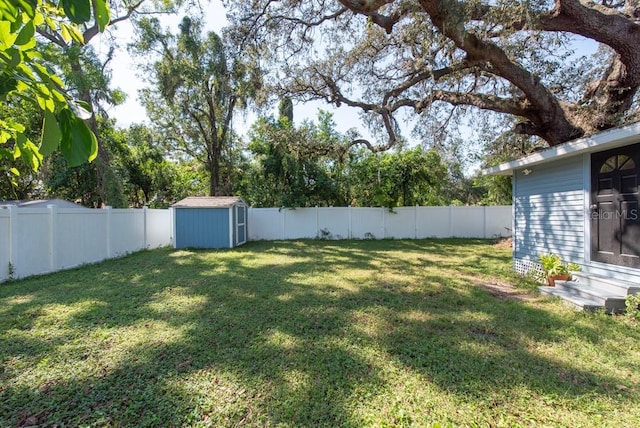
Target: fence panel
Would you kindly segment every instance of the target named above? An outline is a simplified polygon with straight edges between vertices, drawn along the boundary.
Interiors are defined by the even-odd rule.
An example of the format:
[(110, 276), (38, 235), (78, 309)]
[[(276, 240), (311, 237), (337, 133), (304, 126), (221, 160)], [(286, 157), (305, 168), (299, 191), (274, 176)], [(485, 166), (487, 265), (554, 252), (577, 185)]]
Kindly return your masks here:
[(385, 237), (384, 224), (384, 214), (383, 209), (377, 208), (351, 208), (351, 237), (354, 239), (382, 239)]
[(384, 214), (385, 237), (399, 239), (416, 239), (416, 207), (399, 207), (391, 211), (384, 209), (383, 216)]
[(16, 255), (14, 264), (15, 276), (20, 277), (39, 274), (50, 271), (50, 261), (51, 241), (50, 226), (48, 210), (44, 209), (32, 209), (19, 216), (15, 230), (19, 240), (19, 247)]
[(512, 232), (512, 219), (513, 215), (511, 206), (506, 207), (504, 206), (487, 206), (486, 208), (485, 225), (485, 237), (504, 237), (511, 236)]
[(145, 211), (147, 216), (146, 225), (146, 244), (147, 248), (155, 248), (170, 245), (173, 241), (172, 233), (173, 225), (172, 210), (162, 209), (149, 209)]
[(11, 250), (10, 243), (11, 243), (10, 214), (9, 209), (0, 208), (0, 282), (1, 282), (9, 278), (10, 254)]
[(10, 264), (12, 270), (11, 275), (16, 278), (45, 273), (115, 257), (147, 247), (151, 248), (171, 244), (172, 226), (170, 210), (111, 210), (93, 210), (81, 208), (59, 208), (51, 206), (47, 208), (22, 208), (13, 207), (0, 209), (0, 282), (10, 277)]
[[(103, 260), (145, 248), (152, 248), (172, 244), (173, 220), (171, 210), (106, 210), (73, 209), (50, 207), (46, 209), (0, 209), (0, 282), (9, 278), (9, 265), (12, 265), (14, 278), (48, 272)], [(486, 238), (511, 235), (511, 206), (495, 207), (400, 207), (391, 212), (385, 208), (354, 208), (344, 207), (285, 209), (249, 209), (248, 222), (250, 240), (296, 239), (322, 237), (332, 239), (379, 239), (383, 238), (472, 237)]]
[(452, 207), (444, 206), (442, 207), (418, 207), (416, 223), (416, 234), (418, 239), (433, 238), (444, 238), (451, 237), (451, 220), (450, 215)]
[(346, 207), (330, 207), (326, 208), (317, 208), (318, 212), (318, 235), (320, 238), (331, 239), (348, 239), (350, 236), (350, 208)]
[(77, 266), (86, 263), (93, 263), (108, 258), (108, 249), (109, 239), (107, 210), (58, 209), (57, 218), (57, 240), (56, 244), (57, 252), (57, 267), (61, 269)]
[(391, 212), (386, 208), (359, 208), (339, 207), (299, 208), (294, 210), (269, 208), (253, 208), (249, 210), (249, 220), (250, 240), (293, 239), (322, 237), (333, 239), (371, 239), (394, 238), (398, 239), (463, 237), (488, 238), (495, 236), (509, 236), (511, 225), (511, 206), (486, 207), (482, 206), (447, 206), (445, 207), (398, 207)]
[(485, 211), (483, 206), (471, 206), (467, 207), (452, 207), (451, 214), (451, 237), (470, 238), (485, 238), (485, 231), (484, 227), (485, 223)]
[(145, 248), (145, 220), (143, 210), (108, 210), (110, 217), (110, 252), (109, 257), (116, 257)]
[(283, 210), (285, 227), (284, 228), (284, 239), (293, 239), (316, 238), (318, 235), (318, 210), (315, 208), (298, 208), (294, 210)]
[(279, 210), (278, 208), (250, 208), (248, 211), (248, 220), (249, 240), (276, 240), (283, 239), (284, 235), (283, 228), (283, 223), (284, 215), (283, 210)]

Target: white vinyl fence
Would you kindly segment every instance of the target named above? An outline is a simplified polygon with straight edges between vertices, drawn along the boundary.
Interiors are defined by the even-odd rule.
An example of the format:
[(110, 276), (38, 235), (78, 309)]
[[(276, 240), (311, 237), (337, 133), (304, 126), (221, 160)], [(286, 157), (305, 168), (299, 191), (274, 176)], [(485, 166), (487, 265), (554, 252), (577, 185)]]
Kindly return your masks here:
[(0, 208), (0, 282), (9, 278), (18, 278), (55, 271), (119, 256), (142, 249), (170, 245), (172, 241), (172, 210), (134, 209), (106, 209), (100, 210), (76, 208), (60, 208), (50, 206), (42, 209), (22, 209), (14, 207)]
[[(173, 210), (137, 209), (72, 209), (50, 206), (43, 209), (0, 208), (0, 282), (10, 278), (18, 278), (55, 271), (119, 256), (143, 249), (171, 245), (173, 241)], [(512, 206), (452, 207), (401, 207), (390, 211), (385, 208), (359, 208), (343, 207), (286, 209), (268, 208), (250, 208), (248, 218), (249, 240), (269, 240), (315, 238), (338, 239), (381, 239), (388, 238), (407, 239), (460, 237), (487, 238), (511, 235)]]
[(269, 208), (249, 208), (249, 240), (268, 240), (314, 238), (339, 239), (383, 239), (388, 238), (409, 239), (461, 237), (472, 238), (485, 238), (510, 236), (512, 224), (512, 206), (466, 206), (420, 207), (395, 207), (392, 212), (385, 208), (366, 208), (332, 207), (287, 209)]

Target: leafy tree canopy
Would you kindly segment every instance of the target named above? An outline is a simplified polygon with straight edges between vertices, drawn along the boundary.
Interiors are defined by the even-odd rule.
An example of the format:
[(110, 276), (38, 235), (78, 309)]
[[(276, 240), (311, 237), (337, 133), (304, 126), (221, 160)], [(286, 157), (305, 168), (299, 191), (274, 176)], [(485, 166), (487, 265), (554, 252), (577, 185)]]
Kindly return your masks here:
[(434, 205), (451, 203), (458, 195), (452, 188), (453, 183), (441, 156), (434, 150), (423, 150), (420, 146), (407, 150), (374, 153), (362, 147), (353, 146), (347, 137), (337, 131), (331, 114), (320, 109), (316, 123), (307, 120), (297, 127), (292, 124), (293, 115), (290, 100), (284, 99), (279, 106), (280, 118), (260, 118), (251, 128), (248, 148), (253, 155), (241, 190), (242, 196), (252, 205), (261, 207), (358, 206), (385, 206), (389, 208), (412, 205)]
[[(70, 165), (78, 165), (97, 156), (97, 139), (83, 120), (91, 116), (91, 107), (83, 102), (74, 100), (65, 90), (63, 82), (53, 71), (36, 48), (39, 42), (35, 34), (40, 27), (60, 32), (60, 37), (71, 43), (84, 44), (84, 36), (79, 26), (92, 22), (97, 32), (105, 29), (111, 19), (107, 0), (62, 0), (58, 2), (47, 0), (0, 0), (0, 99), (4, 102), (10, 97), (22, 98), (38, 105), (44, 116), (41, 137), (34, 142), (30, 137), (24, 123), (10, 120), (0, 120), (0, 160), (22, 158), (31, 169), (36, 170), (40, 167), (44, 155), (59, 149)], [(10, 172), (17, 173), (17, 169), (12, 168)]]
[(262, 86), (262, 75), (256, 63), (245, 59), (242, 51), (231, 45), (215, 32), (205, 32), (201, 21), (195, 18), (186, 17), (181, 20), (178, 34), (173, 34), (162, 29), (157, 18), (140, 20), (140, 36), (133, 49), (147, 57), (147, 63), (142, 65), (153, 88), (141, 90), (141, 99), (153, 124), (164, 138), (170, 151), (182, 153), (191, 159), (196, 159), (206, 166), (209, 173), (210, 182), (209, 195), (229, 194), (231, 190), (230, 176), (233, 169), (233, 153), (236, 141), (232, 128), (234, 112), (245, 108), (249, 102), (257, 97)]
[[(480, 110), (502, 114), (514, 119), (517, 134), (540, 137), (550, 146), (637, 119), (640, 81), (640, 4), (637, 0), (605, 1), (594, 3), (578, 0), (531, 1), (409, 0), (297, 0), (283, 2), (268, 0), (225, 1), (230, 12), (235, 40), (238, 44), (255, 43), (263, 59), (274, 66), (272, 84), (279, 92), (303, 100), (323, 99), (336, 105), (346, 105), (361, 109), (366, 120), (376, 128), (386, 130), (386, 141), (378, 149), (390, 148), (400, 140), (398, 122), (403, 112), (418, 116), (421, 130), (436, 124), (458, 123), (459, 115)], [(590, 40), (601, 46), (596, 59), (581, 57), (574, 51), (577, 38)]]

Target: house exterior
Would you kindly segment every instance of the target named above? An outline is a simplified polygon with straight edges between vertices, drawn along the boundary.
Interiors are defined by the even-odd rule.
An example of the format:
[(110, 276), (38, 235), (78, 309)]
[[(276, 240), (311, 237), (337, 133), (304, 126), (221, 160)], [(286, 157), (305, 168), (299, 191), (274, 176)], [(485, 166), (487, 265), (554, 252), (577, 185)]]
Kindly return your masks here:
[(240, 197), (188, 197), (172, 205), (174, 212), (174, 248), (232, 248), (247, 242), (247, 229), (248, 207)]
[[(640, 291), (640, 122), (562, 144), (485, 170), (486, 175), (513, 175), (513, 261), (516, 272), (523, 274), (541, 269), (537, 261), (542, 254), (553, 253), (560, 255), (564, 261), (576, 263), (582, 267), (571, 286), (581, 285), (579, 290), (571, 290), (567, 300), (574, 299), (574, 305), (586, 308), (604, 306), (612, 312), (624, 307), (624, 296)], [(592, 285), (601, 294), (606, 294), (603, 299), (596, 299), (587, 293)], [(562, 287), (548, 291), (542, 286), (542, 291), (557, 295), (563, 294)]]

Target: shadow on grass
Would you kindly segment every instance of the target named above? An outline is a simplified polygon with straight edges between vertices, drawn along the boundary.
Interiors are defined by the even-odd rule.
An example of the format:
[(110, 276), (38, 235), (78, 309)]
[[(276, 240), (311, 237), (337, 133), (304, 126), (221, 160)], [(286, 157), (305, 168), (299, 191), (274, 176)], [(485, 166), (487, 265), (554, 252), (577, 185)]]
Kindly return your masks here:
[[(230, 251), (177, 251), (165, 249), (139, 253), (119, 260), (0, 286), (0, 359), (4, 368), (0, 375), (0, 425), (78, 424), (159, 426), (208, 424), (215, 425), (359, 426), (366, 424), (442, 421), (459, 422), (463, 416), (437, 408), (437, 402), (416, 404), (407, 414), (383, 400), (395, 396), (408, 397), (418, 392), (399, 384), (407, 373), (420, 379), (419, 388), (430, 389), (456, 404), (471, 403), (469, 421), (492, 421), (507, 400), (528, 400), (519, 389), (546, 397), (581, 398), (609, 395), (608, 386), (620, 384), (624, 379), (591, 370), (536, 351), (537, 346), (564, 342), (567, 329), (598, 347), (601, 336), (597, 324), (575, 323), (572, 318), (519, 301), (499, 301), (464, 278), (470, 275), (490, 277), (493, 272), (509, 269), (510, 253), (494, 251), (484, 240), (428, 240), (420, 241), (344, 241), (256, 242)], [(634, 403), (632, 395), (617, 390), (616, 400), (621, 407)]]

